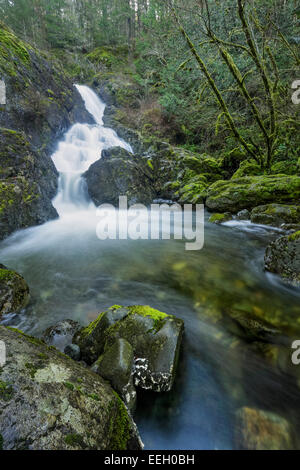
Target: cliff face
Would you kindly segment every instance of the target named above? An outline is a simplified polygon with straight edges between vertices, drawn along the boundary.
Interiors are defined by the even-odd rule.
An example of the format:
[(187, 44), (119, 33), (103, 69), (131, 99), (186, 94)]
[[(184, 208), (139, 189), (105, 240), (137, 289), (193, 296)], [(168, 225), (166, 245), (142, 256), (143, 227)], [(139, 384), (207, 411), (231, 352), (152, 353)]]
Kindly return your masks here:
[(38, 51), (15, 36), (4, 24), (0, 22), (0, 80), (4, 80), (6, 87), (6, 104), (0, 106), (0, 239), (4, 238), (15, 230), (42, 223), (58, 216), (51, 203), (57, 189), (57, 172), (51, 159), (51, 155), (58, 141), (74, 122), (93, 122), (92, 118), (86, 111), (82, 100), (76, 89), (66, 76), (61, 66), (48, 54)]

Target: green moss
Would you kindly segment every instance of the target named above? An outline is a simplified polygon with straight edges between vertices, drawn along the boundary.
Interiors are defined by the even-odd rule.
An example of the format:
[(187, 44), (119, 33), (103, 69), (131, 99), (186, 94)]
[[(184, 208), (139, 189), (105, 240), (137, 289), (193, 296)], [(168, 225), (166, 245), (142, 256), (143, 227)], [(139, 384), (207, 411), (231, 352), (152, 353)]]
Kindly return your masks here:
[(19, 39), (0, 21), (0, 65), (2, 70), (11, 76), (17, 76), (18, 62), (27, 67), (31, 66), (30, 65), (30, 56), (28, 51), (32, 48), (23, 42)]
[(11, 385), (11, 384), (5, 382), (0, 380), (0, 399), (5, 401), (9, 401), (11, 398), (13, 394), (13, 389)]
[(288, 240), (291, 242), (295, 241), (299, 239), (300, 239), (300, 231), (298, 231), (288, 236)]
[(219, 224), (223, 223), (232, 219), (232, 215), (229, 213), (215, 213), (209, 218), (209, 222), (212, 223)]
[(72, 447), (82, 447), (83, 445), (83, 437), (77, 434), (73, 433), (65, 436), (65, 440), (66, 444)]
[(16, 277), (18, 275), (13, 271), (12, 271), (4, 269), (0, 269), (0, 281), (7, 281), (12, 279)]
[(128, 442), (130, 438), (131, 430), (131, 424), (126, 407), (116, 392), (113, 392), (117, 399), (117, 415), (111, 418), (110, 427), (110, 432), (112, 437), (110, 444), (110, 450), (127, 450)]
[(131, 315), (135, 314), (140, 315), (144, 317), (149, 317), (154, 320), (154, 327), (157, 332), (162, 326), (164, 322), (167, 317), (171, 316), (167, 314), (159, 311), (150, 307), (151, 306), (131, 306), (133, 307), (129, 307), (129, 314)]
[(102, 312), (97, 318), (86, 327), (82, 329), (80, 333), (80, 337), (83, 339), (84, 337), (88, 336), (92, 333), (99, 323), (105, 312)]
[(93, 393), (91, 394), (89, 394), (88, 397), (96, 401), (100, 401), (100, 399), (98, 395)]
[(37, 346), (42, 346), (40, 345), (46, 346), (44, 342), (44, 341), (41, 340), (32, 336), (30, 336), (26, 334), (20, 330), (15, 328), (10, 327), (6, 327), (10, 330), (18, 334), (23, 338), (27, 340), (28, 342)]
[(74, 386), (72, 383), (68, 382), (64, 382), (65, 387), (72, 391), (73, 391), (75, 387)]
[(25, 366), (28, 370), (31, 378), (34, 379), (36, 373), (38, 369), (34, 364), (30, 363), (26, 363)]

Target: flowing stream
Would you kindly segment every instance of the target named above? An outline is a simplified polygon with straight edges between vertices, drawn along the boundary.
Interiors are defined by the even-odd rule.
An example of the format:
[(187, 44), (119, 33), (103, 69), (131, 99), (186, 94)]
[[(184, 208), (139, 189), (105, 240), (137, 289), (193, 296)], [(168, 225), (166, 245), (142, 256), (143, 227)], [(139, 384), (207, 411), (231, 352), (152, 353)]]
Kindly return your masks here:
[(30, 304), (22, 314), (5, 316), (4, 322), (38, 336), (48, 327), (63, 319), (70, 318), (85, 324), (95, 319), (99, 312), (114, 304), (128, 305), (145, 304), (182, 318), (185, 322), (185, 334), (176, 383), (171, 393), (162, 394), (142, 393), (135, 418), (146, 449), (229, 449), (235, 447), (235, 413), (240, 406), (247, 406), (274, 411), (291, 421), (297, 427), (297, 407), (299, 410), (299, 392), (292, 380), (273, 369), (242, 339), (232, 334), (219, 319), (227, 308), (237, 308), (277, 322), (288, 334), (300, 334), (299, 311), (300, 290), (284, 287), (276, 277), (266, 274), (263, 269), (263, 256), (266, 245), (278, 235), (273, 229), (244, 223), (233, 223), (222, 226), (205, 223), (205, 245), (202, 251), (185, 252), (183, 240), (99, 240), (96, 235), (96, 208), (89, 198), (82, 174), (99, 158), (103, 149), (119, 146), (131, 151), (130, 146), (118, 137), (114, 131), (103, 126), (104, 105), (90, 89), (84, 86), (76, 86), (94, 119), (95, 125), (75, 124), (59, 144), (53, 160), (60, 174), (58, 193), (53, 203), (59, 214), (59, 219), (14, 234), (0, 245), (1, 262), (22, 274), (30, 286), (32, 297)]

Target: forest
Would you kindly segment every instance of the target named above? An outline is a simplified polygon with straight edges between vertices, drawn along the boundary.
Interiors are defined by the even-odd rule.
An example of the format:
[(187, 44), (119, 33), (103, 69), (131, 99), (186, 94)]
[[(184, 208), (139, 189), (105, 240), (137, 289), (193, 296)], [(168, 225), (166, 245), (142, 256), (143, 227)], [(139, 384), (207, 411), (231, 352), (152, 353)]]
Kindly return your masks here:
[[(0, 367), (0, 450), (172, 450), (185, 449), (277, 450), (300, 449), (299, 301), (300, 285), (300, 4), (295, 0), (0, 0), (0, 83), (6, 99), (0, 105)], [(105, 216), (109, 227), (122, 195), (139, 213), (139, 226), (134, 235), (110, 239), (107, 231), (99, 236), (99, 217)], [(185, 210), (194, 223), (202, 210), (203, 224), (194, 239), (204, 240), (203, 248), (189, 252), (177, 233), (185, 233)], [(143, 237), (140, 230), (150, 222), (156, 221), (155, 236)], [(172, 234), (164, 234), (168, 215), (164, 211), (174, 209)]]

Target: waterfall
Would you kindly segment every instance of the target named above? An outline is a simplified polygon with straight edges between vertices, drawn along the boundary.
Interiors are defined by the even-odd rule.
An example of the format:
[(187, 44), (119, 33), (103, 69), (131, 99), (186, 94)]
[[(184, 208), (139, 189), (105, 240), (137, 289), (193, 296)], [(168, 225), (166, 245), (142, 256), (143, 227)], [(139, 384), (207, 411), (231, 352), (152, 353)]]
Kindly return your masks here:
[(53, 204), (57, 211), (60, 217), (81, 210), (87, 210), (96, 209), (88, 195), (85, 181), (82, 176), (94, 162), (101, 158), (102, 150), (117, 146), (132, 152), (132, 147), (123, 140), (119, 138), (115, 131), (109, 128), (104, 127), (103, 120), (105, 105), (88, 86), (75, 85), (84, 102), (87, 110), (93, 117), (95, 121), (95, 125), (83, 124), (75, 124), (66, 134), (64, 141), (60, 142), (57, 150), (52, 157), (54, 163), (59, 173), (59, 185), (57, 195), (53, 201)]

